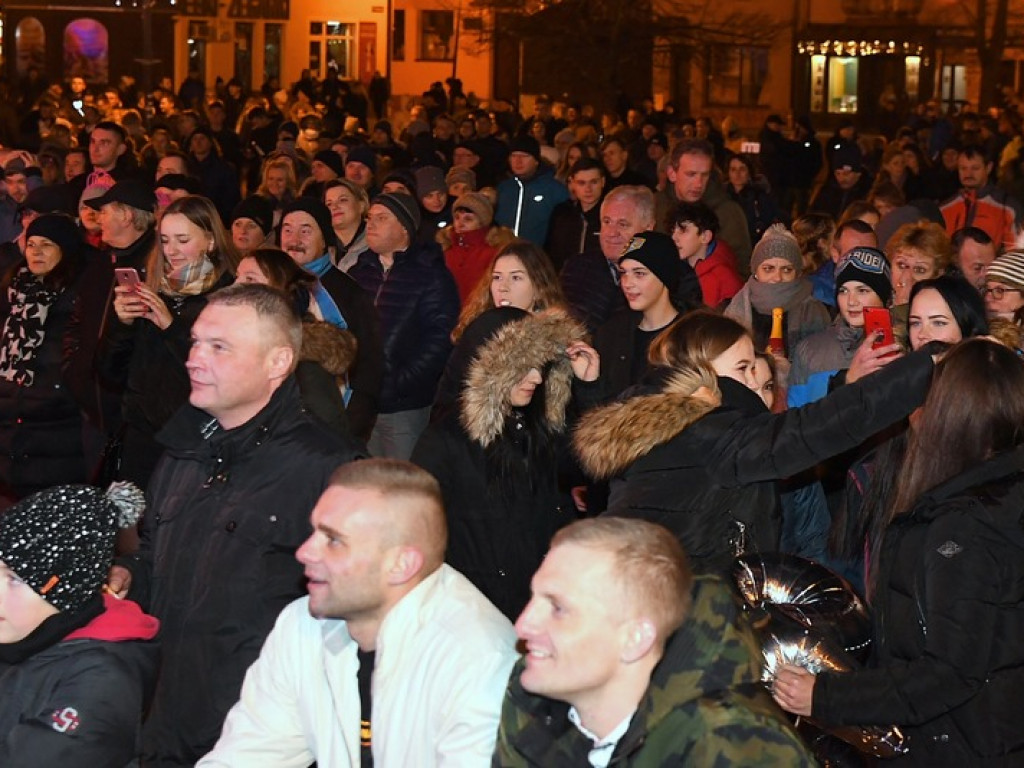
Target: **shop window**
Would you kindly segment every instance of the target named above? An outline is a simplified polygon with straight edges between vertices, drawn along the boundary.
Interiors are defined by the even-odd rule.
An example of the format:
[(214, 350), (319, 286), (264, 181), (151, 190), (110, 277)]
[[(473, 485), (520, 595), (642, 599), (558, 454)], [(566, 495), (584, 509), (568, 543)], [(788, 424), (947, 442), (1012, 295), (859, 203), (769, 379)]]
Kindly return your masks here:
[(405, 61), (406, 21), (405, 10), (397, 9), (393, 12), (392, 39), (392, 61)]
[(941, 73), (941, 95), (943, 112), (947, 112), (960, 109), (967, 101), (966, 67), (962, 65), (943, 65)]
[(767, 77), (769, 51), (765, 48), (755, 47), (740, 47), (721, 45), (713, 45), (706, 48), (707, 72), (706, 104), (711, 105), (734, 106), (756, 106), (759, 102), (761, 92)]
[(340, 79), (348, 79), (352, 77), (355, 34), (355, 25), (334, 21), (310, 22), (309, 68), (315, 76), (323, 78), (328, 67), (336, 69)]
[(857, 107), (858, 69), (859, 61), (858, 57), (830, 57), (828, 72), (828, 113), (857, 113)]
[(454, 39), (454, 11), (422, 11), (420, 15), (420, 34), (419, 59), (434, 61), (449, 61), (453, 59), (454, 55), (453, 43)]
[(65, 80), (80, 76), (90, 85), (105, 84), (109, 82), (108, 43), (108, 33), (106, 27), (97, 20), (89, 18), (81, 18), (70, 23), (64, 28), (63, 43), (64, 74)]

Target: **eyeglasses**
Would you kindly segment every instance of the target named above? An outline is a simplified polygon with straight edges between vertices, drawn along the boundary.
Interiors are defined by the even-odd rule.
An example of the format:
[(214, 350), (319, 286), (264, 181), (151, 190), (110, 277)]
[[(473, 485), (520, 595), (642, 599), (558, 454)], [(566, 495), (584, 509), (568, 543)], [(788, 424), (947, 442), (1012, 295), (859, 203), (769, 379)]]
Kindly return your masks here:
[(995, 300), (1002, 300), (1004, 296), (1007, 292), (1011, 292), (1022, 293), (1022, 289), (1004, 287), (1002, 286), (996, 286), (994, 287), (986, 287), (983, 291), (983, 296), (987, 297), (990, 293)]

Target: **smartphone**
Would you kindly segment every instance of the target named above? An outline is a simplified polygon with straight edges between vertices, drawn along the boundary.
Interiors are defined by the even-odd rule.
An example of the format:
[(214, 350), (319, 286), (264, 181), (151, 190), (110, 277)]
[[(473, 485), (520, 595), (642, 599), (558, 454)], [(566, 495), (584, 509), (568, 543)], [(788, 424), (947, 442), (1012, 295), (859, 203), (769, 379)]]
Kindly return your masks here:
[[(894, 340), (891, 317), (887, 308), (872, 307), (863, 309), (865, 336), (876, 337), (876, 341), (872, 342), (872, 349), (892, 345)], [(881, 337), (876, 336), (881, 331)]]
[(138, 272), (135, 268), (114, 268), (115, 276), (117, 284), (122, 287), (127, 288), (133, 291), (137, 289), (141, 282)]

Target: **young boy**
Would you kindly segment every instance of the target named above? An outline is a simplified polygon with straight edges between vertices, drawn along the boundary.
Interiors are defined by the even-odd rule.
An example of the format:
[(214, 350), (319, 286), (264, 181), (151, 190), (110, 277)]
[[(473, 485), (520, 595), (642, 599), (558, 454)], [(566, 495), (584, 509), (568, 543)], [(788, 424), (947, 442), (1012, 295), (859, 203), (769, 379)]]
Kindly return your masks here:
[(678, 204), (672, 219), (672, 238), (678, 250), (680, 259), (686, 261), (696, 271), (705, 304), (711, 308), (717, 309), (723, 307), (745, 284), (738, 272), (736, 256), (725, 242), (715, 238), (720, 225), (717, 216), (705, 203), (683, 203)]

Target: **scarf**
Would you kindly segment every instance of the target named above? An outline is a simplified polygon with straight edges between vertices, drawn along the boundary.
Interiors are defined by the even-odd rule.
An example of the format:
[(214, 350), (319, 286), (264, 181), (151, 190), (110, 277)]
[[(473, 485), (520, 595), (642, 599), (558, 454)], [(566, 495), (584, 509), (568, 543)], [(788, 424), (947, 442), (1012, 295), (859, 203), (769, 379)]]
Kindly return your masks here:
[(744, 288), (737, 295), (734, 300), (739, 299), (744, 305), (743, 316), (749, 319), (751, 306), (760, 313), (770, 316), (773, 308), (780, 307), (788, 312), (800, 302), (811, 296), (813, 292), (812, 284), (807, 280), (802, 278), (793, 281), (781, 283), (763, 283), (751, 277)]
[[(348, 326), (343, 314), (334, 299), (322, 284), (320, 278), (336, 267), (331, 260), (329, 251), (317, 259), (308, 263), (303, 267), (317, 277), (311, 291), (310, 311), (318, 320), (322, 320), (343, 330), (348, 330)], [(345, 406), (349, 404), (352, 395), (352, 391), (347, 373), (345, 373), (342, 395)]]
[(164, 273), (161, 279), (159, 293), (177, 298), (201, 295), (210, 292), (220, 277), (215, 266), (207, 254), (199, 261), (186, 263), (176, 268), (172, 268), (165, 260)]
[(30, 272), (27, 267), (21, 267), (8, 288), (10, 312), (4, 323), (2, 344), (0, 348), (0, 378), (24, 386), (31, 386), (35, 380), (32, 362), (45, 337), (45, 325), (50, 307), (61, 292), (50, 289)]

